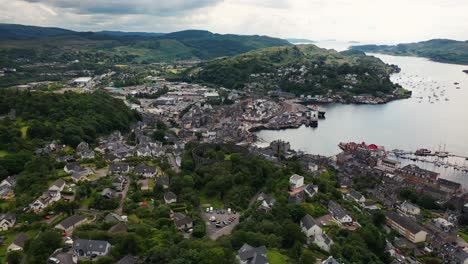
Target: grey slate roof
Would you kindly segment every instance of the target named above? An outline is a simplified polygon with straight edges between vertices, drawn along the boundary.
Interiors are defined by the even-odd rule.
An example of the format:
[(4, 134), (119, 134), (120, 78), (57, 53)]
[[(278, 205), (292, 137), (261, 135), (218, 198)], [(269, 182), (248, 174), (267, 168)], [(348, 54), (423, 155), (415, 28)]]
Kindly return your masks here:
[(268, 259), (267, 261), (266, 256), (267, 250), (265, 246), (262, 246), (255, 248), (247, 244), (245, 244), (239, 249), (238, 254), (238, 256), (241, 261), (245, 261), (249, 264), (268, 264)]
[(167, 200), (177, 199), (176, 193), (175, 195), (173, 192), (167, 192), (165, 193), (164, 194), (164, 199)]
[(23, 248), (25, 244), (26, 240), (30, 237), (25, 233), (20, 233), (15, 239), (12, 243), (13, 244)]
[(144, 174), (148, 173), (155, 174), (156, 172), (156, 167), (150, 166), (144, 164), (140, 164), (136, 166), (134, 170), (135, 174)]
[(110, 163), (109, 170), (111, 172), (118, 173), (127, 172), (129, 169), (129, 165), (126, 163), (112, 163), (111, 165)]
[(397, 223), (404, 228), (415, 234), (421, 231), (424, 231), (421, 226), (414, 221), (409, 218), (403, 216), (398, 214), (398, 213), (392, 211), (388, 211), (386, 215), (387, 217), (388, 218)]
[(358, 192), (354, 190), (351, 190), (349, 194), (349, 196), (350, 196), (354, 199), (359, 200), (363, 198), (364, 196)]
[(104, 253), (106, 250), (106, 248), (109, 243), (106, 241), (98, 240), (94, 240), (76, 239), (75, 241), (74, 239), (73, 247), (75, 251), (82, 250), (85, 252), (90, 251), (96, 252), (100, 252)]
[(333, 201), (329, 201), (328, 208), (328, 209), (332, 215), (336, 218), (340, 219), (343, 218), (348, 215), (349, 217), (349, 215), (340, 205)]
[(60, 225), (66, 229), (67, 229), (82, 221), (86, 219), (87, 217), (83, 215), (74, 215), (65, 219), (58, 224), (59, 225)]
[(306, 214), (301, 220), (303, 226), (307, 229), (309, 229), (316, 225), (317, 225), (314, 218), (308, 214)]

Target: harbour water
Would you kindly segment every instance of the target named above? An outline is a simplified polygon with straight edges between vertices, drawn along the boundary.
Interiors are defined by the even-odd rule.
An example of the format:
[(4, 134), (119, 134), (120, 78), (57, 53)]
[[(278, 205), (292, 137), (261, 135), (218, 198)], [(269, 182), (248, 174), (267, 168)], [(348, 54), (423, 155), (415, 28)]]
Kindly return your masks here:
[[(389, 150), (398, 149), (414, 151), (420, 148), (427, 148), (433, 150), (444, 149), (457, 155), (468, 156), (468, 74), (461, 71), (468, 69), (468, 66), (440, 63), (434, 62), (424, 58), (392, 56), (377, 54), (369, 54), (381, 58), (385, 63), (396, 64), (401, 68), (401, 72), (392, 76), (392, 81), (400, 84), (405, 88), (413, 91), (413, 96), (409, 99), (396, 101), (382, 105), (366, 105), (332, 104), (322, 106), (326, 112), (326, 120), (320, 120), (317, 128), (304, 127), (275, 131), (258, 131), (258, 138), (267, 143), (277, 139), (281, 139), (290, 142), (293, 149), (313, 154), (318, 154), (330, 156), (339, 153), (338, 143), (350, 141), (372, 143), (384, 146)], [(421, 167), (440, 171), (442, 177), (450, 178), (468, 187), (468, 173), (457, 171), (450, 168), (435, 168), (432, 164), (420, 163)], [(459, 165), (468, 165), (468, 161), (464, 159), (452, 160)]]

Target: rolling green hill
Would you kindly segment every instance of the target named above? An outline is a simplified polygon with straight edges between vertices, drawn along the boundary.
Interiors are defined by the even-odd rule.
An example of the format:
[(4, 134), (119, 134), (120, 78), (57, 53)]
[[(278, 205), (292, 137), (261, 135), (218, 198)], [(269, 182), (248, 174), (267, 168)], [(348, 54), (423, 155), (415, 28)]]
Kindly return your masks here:
[(468, 65), (468, 41), (460, 41), (444, 39), (435, 39), (421, 42), (395, 45), (365, 45), (353, 46), (352, 49), (367, 52), (381, 53), (393, 55), (426, 57), (434, 61), (449, 63)]
[(389, 79), (389, 75), (399, 68), (387, 65), (377, 58), (370, 56), (366, 56), (363, 52), (355, 51), (338, 52), (333, 50), (322, 49), (314, 45), (300, 45), (291, 47), (275, 47), (253, 51), (229, 58), (215, 60), (203, 63), (184, 72), (181, 78), (186, 81), (208, 83), (235, 89), (243, 89), (274, 90), (279, 89), (298, 94), (317, 95), (330, 93), (340, 93), (353, 95), (366, 93), (375, 94), (389, 94), (397, 88)]
[(289, 45), (286, 40), (262, 36), (225, 35), (212, 33), (207, 31), (191, 30), (172, 33), (161, 35), (148, 33), (136, 35), (130, 32), (103, 32), (99, 33), (89, 32), (76, 32), (63, 29), (26, 26), (19, 25), (1, 24), (0, 30), (0, 66), (10, 66), (12, 61), (26, 60), (34, 62), (68, 62), (72, 60), (86, 61), (96, 63), (137, 63), (168, 62), (176, 60), (211, 59), (218, 57), (235, 55), (260, 48)]

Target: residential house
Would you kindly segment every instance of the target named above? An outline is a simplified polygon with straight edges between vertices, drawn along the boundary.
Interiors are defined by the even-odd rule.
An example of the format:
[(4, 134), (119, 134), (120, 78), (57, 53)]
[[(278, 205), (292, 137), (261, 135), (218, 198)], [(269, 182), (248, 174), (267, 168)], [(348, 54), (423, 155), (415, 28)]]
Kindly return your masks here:
[(80, 143), (76, 148), (76, 153), (80, 153), (83, 152), (88, 151), (90, 150), (89, 145), (89, 144), (83, 141), (83, 142)]
[(238, 251), (236, 258), (240, 264), (269, 264), (267, 257), (267, 248), (264, 246), (262, 246), (255, 248), (245, 243)]
[(56, 158), (56, 161), (59, 162), (72, 162), (76, 160), (74, 156), (72, 155), (67, 155), (65, 156), (61, 156)]
[(80, 165), (78, 163), (74, 162), (70, 163), (69, 163), (64, 166), (64, 170), (66, 173), (71, 175), (72, 174), (76, 172), (81, 170), (82, 169)]
[(63, 220), (54, 227), (67, 233), (73, 230), (78, 226), (87, 222), (87, 217), (83, 215), (73, 215)]
[(126, 223), (120, 222), (114, 225), (110, 228), (109, 228), (108, 232), (113, 234), (120, 233), (124, 233), (128, 231), (128, 227)]
[(291, 189), (295, 189), (304, 186), (304, 177), (297, 174), (293, 174), (290, 178), (290, 181), (289, 179)]
[(387, 224), (393, 229), (403, 236), (411, 242), (416, 243), (424, 242), (426, 240), (427, 232), (418, 224), (414, 221), (393, 211), (388, 211), (386, 217), (387, 215)]
[(109, 173), (112, 174), (124, 174), (129, 172), (130, 171), (130, 167), (129, 164), (125, 163), (111, 163), (109, 167)]
[(288, 197), (288, 203), (294, 204), (298, 204), (304, 202), (305, 200), (305, 198), (304, 191), (300, 191), (302, 192), (297, 192), (297, 193)]
[(76, 254), (80, 257), (102, 256), (106, 256), (109, 253), (111, 246), (110, 242), (98, 240), (76, 239), (75, 238), (73, 245), (73, 249)]
[(41, 196), (32, 203), (30, 204), (30, 208), (36, 212), (39, 212), (49, 205), (58, 201), (61, 199), (61, 192), (65, 188), (66, 184), (62, 179), (58, 179), (60, 180), (56, 180), (49, 188), (48, 191), (44, 192)]
[(155, 184), (157, 185), (161, 185), (165, 189), (169, 188), (170, 181), (168, 176), (160, 176), (155, 178)]
[(79, 153), (81, 159), (94, 159), (95, 157), (95, 152), (93, 151), (84, 151)]
[(128, 221), (128, 218), (125, 216), (121, 216), (115, 213), (110, 213), (106, 215), (104, 219), (104, 222), (109, 223), (126, 222)]
[(66, 184), (64, 180), (60, 179), (56, 180), (49, 188), (49, 191), (55, 191), (59, 192), (63, 191), (64, 187), (65, 189)]
[(88, 180), (88, 176), (94, 174), (93, 170), (89, 168), (83, 168), (80, 170), (75, 172), (71, 175), (71, 179), (75, 182), (80, 182)]
[(15, 196), (14, 195), (13, 187), (11, 187), (7, 185), (3, 185), (1, 186), (0, 187), (0, 198), (4, 199), (6, 200), (11, 199)]
[(187, 230), (193, 227), (193, 222), (192, 218), (181, 213), (175, 213), (174, 216), (173, 216), (176, 227), (180, 230)]
[(23, 250), (25, 243), (28, 239), (30, 237), (25, 233), (20, 233), (10, 245), (8, 246), (7, 251), (9, 252), (14, 251)]
[(176, 194), (173, 194), (175, 193), (169, 191), (169, 192), (164, 193), (164, 200), (166, 204), (176, 203), (177, 202), (177, 198)]
[(120, 161), (120, 158), (115, 155), (111, 153), (108, 153), (103, 155), (103, 159), (108, 162), (113, 162)]
[(270, 211), (276, 202), (276, 199), (267, 195), (263, 193), (262, 193), (257, 196), (257, 201), (260, 201), (261, 203), (258, 208), (258, 210), (265, 211), (267, 212)]
[(328, 209), (330, 213), (335, 220), (341, 224), (349, 224), (353, 222), (353, 220), (349, 213), (346, 212), (340, 205), (333, 201), (329, 201), (328, 205)]
[(366, 198), (360, 193), (354, 190), (352, 190), (346, 195), (352, 200), (353, 200), (358, 203), (362, 203), (366, 201)]
[(135, 167), (134, 172), (136, 175), (147, 178), (153, 177), (155, 176), (157, 172), (157, 168), (153, 166), (149, 166), (144, 164), (140, 164)]
[(123, 191), (124, 188), (127, 182), (127, 179), (123, 176), (119, 175), (112, 180), (111, 184), (114, 186), (115, 190), (119, 191), (119, 192)]
[(110, 188), (105, 188), (101, 193), (101, 195), (105, 198), (109, 199), (113, 199), (118, 198), (118, 195), (116, 191)]
[(314, 237), (313, 243), (315, 244), (321, 249), (327, 252), (328, 252), (331, 250), (331, 246), (335, 243), (333, 241), (327, 234), (323, 233), (322, 235), (318, 235)]
[(17, 175), (13, 176), (9, 176), (5, 179), (1, 181), (0, 186), (0, 187), (4, 186), (13, 187), (16, 185), (18, 177)]
[(399, 206), (399, 210), (403, 213), (407, 215), (419, 215), (421, 211), (419, 207), (418, 206), (406, 201)]
[(15, 214), (11, 213), (7, 213), (5, 214), (0, 214), (0, 230), (5, 231), (13, 227), (16, 222), (16, 218)]
[(323, 234), (323, 230), (321, 228), (316, 222), (314, 218), (308, 214), (307, 214), (301, 219), (300, 224), (300, 226), (304, 234), (308, 237), (314, 237), (318, 235), (322, 235)]
[(304, 191), (311, 199), (318, 191), (318, 186), (316, 185), (309, 184), (305, 186)]

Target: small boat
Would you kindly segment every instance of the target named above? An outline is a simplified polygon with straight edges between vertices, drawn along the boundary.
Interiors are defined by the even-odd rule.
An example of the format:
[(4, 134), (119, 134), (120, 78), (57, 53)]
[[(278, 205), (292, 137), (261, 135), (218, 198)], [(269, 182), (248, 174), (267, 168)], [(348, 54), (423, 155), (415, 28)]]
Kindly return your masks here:
[(456, 87), (456, 89), (460, 89), (460, 87)]

